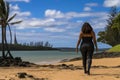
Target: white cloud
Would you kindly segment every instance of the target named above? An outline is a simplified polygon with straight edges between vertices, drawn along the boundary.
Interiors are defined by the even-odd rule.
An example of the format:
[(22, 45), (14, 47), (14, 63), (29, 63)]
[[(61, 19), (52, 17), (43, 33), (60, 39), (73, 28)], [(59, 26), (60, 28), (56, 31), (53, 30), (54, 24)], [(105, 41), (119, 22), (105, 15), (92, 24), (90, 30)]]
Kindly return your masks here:
[[(45, 18), (41, 19), (35, 18), (30, 18), (28, 17), (32, 14), (29, 12), (27, 12), (13, 11), (12, 14), (15, 13), (19, 14), (17, 16), (14, 20), (15, 21), (19, 20), (23, 20), (23, 22), (17, 25), (15, 25), (17, 28), (18, 29), (34, 28), (43, 28), (43, 30), (51, 32), (65, 32), (63, 31), (73, 29), (80, 26), (81, 26), (82, 22), (83, 24), (82, 18), (86, 17), (90, 17), (94, 18), (92, 17), (96, 18), (96, 20), (99, 18), (105, 18), (100, 21), (107, 19), (106, 18), (105, 16), (109, 15), (108, 14), (104, 12), (83, 12), (79, 13), (75, 12), (62, 13), (61, 11), (53, 10), (46, 10), (45, 13), (46, 17), (45, 15)], [(70, 21), (75, 18), (79, 18), (80, 19), (75, 22)], [(62, 17), (58, 17), (58, 16), (62, 14)]]
[[(25, 19), (26, 21), (26, 17), (27, 18), (32, 14), (29, 12), (23, 12), (17, 11), (13, 11), (11, 12), (9, 17), (13, 16), (14, 14), (18, 14), (16, 16), (11, 22), (21, 21), (22, 19), (23, 23)], [(19, 25), (20, 25), (20, 24), (19, 23)], [(17, 27), (18, 27), (18, 26), (17, 25)]]
[(20, 10), (20, 9), (17, 4), (15, 5), (10, 4), (10, 9), (13, 10)]
[(31, 13), (30, 11), (26, 11), (22, 12), (20, 9), (20, 7), (16, 4), (14, 5), (10, 4), (10, 10), (11, 8), (10, 16), (11, 16), (15, 14), (17, 14), (16, 18), (17, 17), (22, 17), (20, 18), (28, 17), (32, 14)]
[(73, 37), (77, 37), (76, 36), (78, 37), (80, 33), (81, 32), (69, 32), (68, 34)]
[(86, 7), (85, 6), (84, 11), (91, 11), (91, 8), (90, 7)]
[(55, 15), (56, 18), (60, 18), (64, 17), (63, 13), (60, 12), (62, 11), (52, 10), (49, 9), (45, 11), (45, 16), (48, 17), (54, 17)]
[(84, 5), (89, 6), (91, 7), (94, 6), (98, 6), (98, 4), (96, 3), (88, 3)]
[(7, 0), (5, 1), (14, 2), (27, 2), (27, 3), (31, 1), (29, 0)]
[(62, 13), (61, 11), (53, 10), (49, 10), (51, 9), (45, 11), (45, 16), (48, 17), (53, 18), (57, 18), (61, 19), (59, 18), (63, 19), (61, 18), (67, 19), (76, 18), (89, 17), (97, 17), (102, 15), (106, 15), (106, 13), (104, 12), (93, 12), (95, 13), (91, 12), (80, 12), (82, 13), (72, 12)]
[[(25, 42), (29, 43), (31, 41), (35, 41), (33, 42), (38, 41), (44, 41), (48, 40), (48, 38), (52, 35), (50, 33), (46, 33), (38, 32), (30, 32), (32, 31), (26, 32), (22, 31), (22, 32), (17, 31), (16, 33), (18, 42), (23, 42), (21, 43)], [(40, 38), (41, 37), (43, 38)], [(8, 37), (8, 39), (9, 39), (9, 38)]]
[(62, 29), (58, 28), (53, 28), (47, 27), (49, 28), (44, 28), (45, 31), (54, 32), (65, 32), (65, 29), (60, 28)]
[(28, 11), (24, 12), (16, 11), (12, 11), (11, 14), (12, 15), (16, 13), (18, 17), (27, 17), (31, 15), (31, 12)]
[(120, 0), (105, 0), (103, 5), (106, 7), (119, 6), (120, 8)]
[(27, 18), (22, 20), (24, 21), (20, 24), (15, 26), (17, 26), (17, 29), (21, 29), (30, 28), (41, 28), (52, 27), (50, 28), (54, 27), (58, 27), (58, 26), (67, 24), (67, 22), (61, 21), (56, 21), (55, 19), (51, 18), (43, 19), (31, 18)]
[(70, 13), (66, 13), (65, 16), (66, 17), (73, 18), (77, 18), (90, 17), (97, 17), (102, 16), (107, 14), (104, 12), (83, 12), (79, 13), (73, 12), (68, 12)]
[(68, 22), (66, 26), (65, 24), (65, 29), (70, 30), (70, 29), (74, 29), (80, 27), (83, 22), (81, 19), (81, 21), (79, 20), (75, 22)]

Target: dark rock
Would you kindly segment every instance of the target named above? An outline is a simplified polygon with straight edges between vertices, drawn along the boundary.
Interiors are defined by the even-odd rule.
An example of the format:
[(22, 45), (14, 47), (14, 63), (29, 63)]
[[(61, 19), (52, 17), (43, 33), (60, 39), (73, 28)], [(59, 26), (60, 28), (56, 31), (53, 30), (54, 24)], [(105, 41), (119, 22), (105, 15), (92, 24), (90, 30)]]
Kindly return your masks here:
[(65, 69), (74, 70), (78, 70), (82, 69), (81, 66), (75, 66), (72, 64), (69, 65), (65, 64), (60, 64), (62, 65), (57, 65), (56, 68), (61, 69)]
[(0, 67), (7, 67), (12, 66), (25, 67), (30, 67), (34, 65), (35, 67), (36, 64), (31, 63), (27, 61), (22, 61), (21, 57), (17, 57), (13, 58), (7, 57), (6, 58), (0, 57)]
[(109, 68), (106, 66), (92, 66), (92, 68)]
[(19, 73), (17, 73), (19, 79), (20, 78), (26, 78), (27, 73), (23, 72)]
[(30, 67), (30, 62), (22, 61), (24, 62), (19, 63), (19, 66), (22, 67)]
[(70, 59), (69, 61), (75, 61), (83, 59), (81, 57), (77, 57), (77, 58)]
[(102, 58), (109, 58), (120, 57), (120, 52), (100, 52), (102, 53), (97, 53), (93, 55), (93, 58), (97, 59)]
[(35, 78), (34, 77), (33, 75), (27, 75), (27, 77), (31, 78)]
[(68, 59), (64, 59), (59, 62), (68, 62), (70, 60)]
[(65, 64), (60, 65), (63, 66), (63, 67), (68, 65)]
[(48, 78), (34, 78), (34, 80), (48, 80)]

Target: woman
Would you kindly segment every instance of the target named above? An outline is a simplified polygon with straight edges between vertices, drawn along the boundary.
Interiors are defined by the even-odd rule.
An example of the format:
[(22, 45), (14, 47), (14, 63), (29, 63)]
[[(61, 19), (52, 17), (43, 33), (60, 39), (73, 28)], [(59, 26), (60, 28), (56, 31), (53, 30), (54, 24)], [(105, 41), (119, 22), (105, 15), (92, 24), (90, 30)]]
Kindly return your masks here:
[(98, 50), (97, 46), (96, 37), (94, 32), (91, 26), (88, 22), (85, 22), (82, 27), (79, 37), (76, 48), (76, 52), (78, 53), (78, 47), (81, 42), (80, 49), (82, 56), (84, 71), (84, 73), (90, 75), (90, 70), (92, 62), (92, 58), (94, 50), (94, 44), (96, 48), (96, 52)]

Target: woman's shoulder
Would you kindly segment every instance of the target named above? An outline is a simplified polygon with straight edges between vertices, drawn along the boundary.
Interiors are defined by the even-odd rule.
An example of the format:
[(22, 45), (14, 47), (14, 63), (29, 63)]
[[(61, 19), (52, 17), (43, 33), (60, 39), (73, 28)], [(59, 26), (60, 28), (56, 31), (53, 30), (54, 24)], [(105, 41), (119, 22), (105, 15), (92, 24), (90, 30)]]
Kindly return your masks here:
[(92, 32), (90, 33), (84, 34), (86, 33), (81, 32), (83, 33), (81, 33), (83, 37), (91, 37), (92, 36)]
[(81, 30), (80, 35), (81, 36), (85, 35), (84, 34)]

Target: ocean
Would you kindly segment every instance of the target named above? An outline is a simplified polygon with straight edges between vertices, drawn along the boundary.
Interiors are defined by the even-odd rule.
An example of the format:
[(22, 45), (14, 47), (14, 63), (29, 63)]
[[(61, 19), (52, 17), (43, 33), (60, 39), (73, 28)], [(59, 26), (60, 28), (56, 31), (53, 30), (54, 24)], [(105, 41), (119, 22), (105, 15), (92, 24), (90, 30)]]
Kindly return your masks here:
[[(15, 57), (20, 57), (23, 59), (21, 60), (32, 62), (38, 64), (48, 64), (57, 63), (61, 61), (61, 60), (75, 58), (76, 57), (80, 57), (81, 56), (80, 51), (77, 55), (77, 53), (73, 51), (67, 52), (69, 51), (61, 51), (55, 50), (57, 51), (52, 50), (54, 51), (11, 51), (11, 52), (14, 58)], [(0, 50), (0, 55), (1, 57), (2, 53)]]

